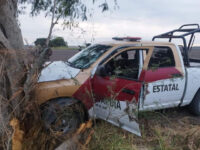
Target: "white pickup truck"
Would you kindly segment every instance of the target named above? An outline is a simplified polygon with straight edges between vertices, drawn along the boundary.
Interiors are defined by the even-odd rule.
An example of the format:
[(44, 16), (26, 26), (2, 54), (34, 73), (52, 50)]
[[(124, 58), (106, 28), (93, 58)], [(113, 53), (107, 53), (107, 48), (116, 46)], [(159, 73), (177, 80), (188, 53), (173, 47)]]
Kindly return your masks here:
[[(170, 40), (167, 42), (144, 42), (137, 38), (114, 38), (116, 41), (92, 45), (78, 53), (66, 62), (54, 62), (44, 69), (39, 78), (39, 82), (37, 86), (37, 95), (38, 103), (42, 105), (44, 113), (43, 117), (49, 126), (53, 126), (53, 129), (61, 131), (68, 131), (70, 126), (76, 127), (80, 122), (81, 114), (80, 110), (84, 112), (85, 119), (92, 116), (106, 120), (131, 132), (140, 135), (139, 126), (137, 122), (137, 117), (138, 111), (154, 110), (175, 107), (179, 107), (189, 105), (192, 112), (197, 115), (200, 115), (200, 60), (189, 58), (189, 54), (195, 34), (200, 32), (199, 24), (191, 24), (189, 25), (184, 25), (178, 29), (154, 37), (153, 40), (160, 38)], [(71, 122), (69, 116), (64, 115), (60, 117), (58, 115), (63, 108), (69, 107), (77, 104), (80, 106), (78, 110), (73, 110), (78, 117)], [(174, 39), (180, 39), (184, 44), (179, 47), (170, 41)], [(185, 36), (191, 36), (187, 45)], [(63, 112), (70, 110), (64, 108)], [(178, 35), (175, 33), (183, 33)]]

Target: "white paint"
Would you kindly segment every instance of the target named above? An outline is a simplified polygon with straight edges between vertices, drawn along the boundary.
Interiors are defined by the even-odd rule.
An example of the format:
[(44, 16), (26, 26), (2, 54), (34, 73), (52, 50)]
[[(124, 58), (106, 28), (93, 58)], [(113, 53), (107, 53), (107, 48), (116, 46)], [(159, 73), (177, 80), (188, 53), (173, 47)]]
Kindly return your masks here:
[[(171, 80), (171, 79), (157, 81), (152, 83), (149, 83), (148, 90), (150, 93), (147, 95), (146, 96), (143, 103), (141, 101), (140, 103), (140, 111), (147, 110), (153, 110), (167, 108), (175, 107), (179, 105), (181, 101), (182, 96), (184, 91), (185, 85), (185, 81), (187, 80), (187, 82), (185, 95), (183, 99), (183, 104), (182, 102), (181, 106), (185, 106), (191, 103), (195, 95), (199, 89), (200, 87), (200, 79), (199, 81), (200, 73), (200, 68), (198, 67), (186, 67), (187, 73), (187, 79), (186, 78), (185, 72), (185, 68), (180, 50), (178, 46), (176, 46), (181, 62), (181, 66), (184, 72), (184, 77), (182, 78), (175, 78)], [(163, 85), (172, 84), (176, 82), (179, 86), (179, 91), (161, 92), (157, 93), (153, 93), (153, 86), (165, 84)], [(199, 65), (199, 63), (191, 63), (191, 65), (195, 65), (193, 66)], [(143, 101), (142, 99), (140, 100)]]
[(184, 72), (186, 68), (187, 72), (187, 79), (186, 92), (184, 97), (183, 102), (181, 105), (181, 106), (185, 106), (191, 103), (196, 93), (200, 87), (200, 69), (199, 67), (200, 63), (190, 63), (191, 66), (197, 66), (195, 67), (189, 67), (189, 68), (184, 66), (183, 58), (182, 57), (179, 47), (176, 45), (177, 50), (179, 54), (179, 56), (181, 59), (181, 64), (184, 69)]
[(192, 62), (191, 61), (190, 66), (199, 67), (200, 67), (200, 63)]
[(188, 67), (190, 68), (186, 68), (188, 73), (187, 73), (188, 75), (187, 79), (188, 81), (186, 89), (186, 93), (184, 98), (182, 106), (184, 106), (190, 104), (199, 88), (200, 88), (200, 68), (198, 67)]
[(80, 71), (80, 69), (74, 68), (68, 65), (67, 62), (60, 61), (56, 61), (50, 64), (45, 68), (42, 71), (38, 81), (39, 82), (53, 81), (57, 80), (66, 79), (70, 79), (76, 77)]
[[(183, 96), (185, 84), (185, 77), (181, 77), (183, 78), (176, 78), (163, 80), (155, 81), (157, 82), (148, 83), (148, 88), (149, 94), (147, 94), (144, 100), (143, 105), (141, 108), (144, 110), (153, 110), (165, 108), (174, 107), (178, 106), (178, 104), (180, 104), (182, 96)], [(165, 85), (170, 85), (168, 84), (173, 84), (178, 85), (178, 88), (179, 90), (162, 91), (158, 92), (153, 92), (153, 88), (154, 86)]]
[[(127, 103), (126, 101), (108, 100), (106, 101), (109, 102), (111, 103), (102, 102), (96, 102), (94, 106), (89, 113), (91, 113), (91, 117), (99, 118), (109, 122), (112, 124), (117, 126), (139, 136), (141, 136), (139, 125), (135, 119), (138, 119), (137, 118), (137, 112), (136, 114), (132, 113), (137, 111), (137, 106), (133, 104)], [(112, 102), (119, 102), (120, 106), (121, 109), (115, 107), (116, 105)], [(129, 117), (130, 115), (134, 119), (130, 119)], [(129, 115), (127, 112), (127, 108), (130, 108), (128, 109)], [(94, 115), (95, 113), (95, 117)]]
[[(181, 53), (179, 47), (176, 45), (175, 44), (181, 63), (181, 70), (183, 70), (183, 76), (181, 77), (171, 78), (148, 83), (147, 91), (149, 92), (148, 94), (144, 93), (144, 98), (140, 104), (140, 110), (155, 110), (159, 109), (175, 107), (179, 105), (181, 101), (181, 99), (184, 93), (185, 85), (187, 78), (186, 80), (184, 65)], [(154, 86), (165, 85), (171, 85), (175, 84), (178, 85), (178, 89), (180, 90), (174, 90), (159, 92), (153, 92), (153, 88)], [(144, 91), (146, 91), (145, 89)]]

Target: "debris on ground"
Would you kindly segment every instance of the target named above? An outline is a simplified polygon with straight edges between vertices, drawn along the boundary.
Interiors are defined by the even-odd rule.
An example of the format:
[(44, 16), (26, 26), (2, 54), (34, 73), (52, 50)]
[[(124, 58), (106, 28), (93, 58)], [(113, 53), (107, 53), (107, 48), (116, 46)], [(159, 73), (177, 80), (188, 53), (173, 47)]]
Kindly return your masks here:
[(89, 143), (91, 139), (91, 137), (94, 132), (94, 130), (92, 128), (92, 120), (89, 121), (85, 123), (81, 124), (79, 128), (73, 136), (67, 140), (57, 148), (55, 149), (58, 150), (79, 150), (86, 149), (86, 147)]

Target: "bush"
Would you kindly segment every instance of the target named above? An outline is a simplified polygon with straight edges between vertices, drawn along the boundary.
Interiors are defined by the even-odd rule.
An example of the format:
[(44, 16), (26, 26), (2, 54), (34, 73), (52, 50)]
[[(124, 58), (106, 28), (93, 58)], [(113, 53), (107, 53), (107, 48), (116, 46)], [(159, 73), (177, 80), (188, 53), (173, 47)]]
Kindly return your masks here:
[(44, 47), (46, 42), (46, 38), (37, 38), (35, 42), (34, 42), (36, 46), (40, 46), (39, 45), (43, 47)]
[(56, 47), (67, 46), (64, 40), (65, 39), (61, 37), (57, 37), (53, 39), (50, 41), (50, 47)]
[[(55, 38), (51, 40), (50, 39), (49, 46), (52, 47), (58, 47), (67, 46), (66, 42), (65, 42), (63, 37), (57, 37)], [(39, 45), (43, 47), (44, 47), (46, 42), (46, 38), (37, 38), (35, 42), (34, 42), (36, 46), (40, 46)]]

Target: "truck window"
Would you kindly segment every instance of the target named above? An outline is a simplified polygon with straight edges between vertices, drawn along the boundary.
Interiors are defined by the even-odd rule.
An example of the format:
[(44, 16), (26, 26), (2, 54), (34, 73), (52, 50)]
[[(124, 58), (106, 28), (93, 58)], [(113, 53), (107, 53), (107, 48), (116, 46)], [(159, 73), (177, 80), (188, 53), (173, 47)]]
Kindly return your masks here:
[(110, 76), (115, 76), (123, 78), (132, 79), (138, 79), (139, 65), (139, 50), (129, 50), (121, 53), (109, 61), (105, 66), (107, 71)]
[(105, 45), (98, 44), (90, 46), (78, 53), (72, 57), (67, 61), (69, 64), (71, 66), (75, 68), (84, 69), (88, 68), (98, 59), (107, 51), (111, 48), (113, 47), (109, 45)]
[(173, 53), (171, 49), (172, 48), (166, 47), (155, 47), (153, 51), (153, 53), (150, 60), (148, 68), (152, 69), (153, 68), (158, 68), (171, 67), (175, 67), (175, 62)]

